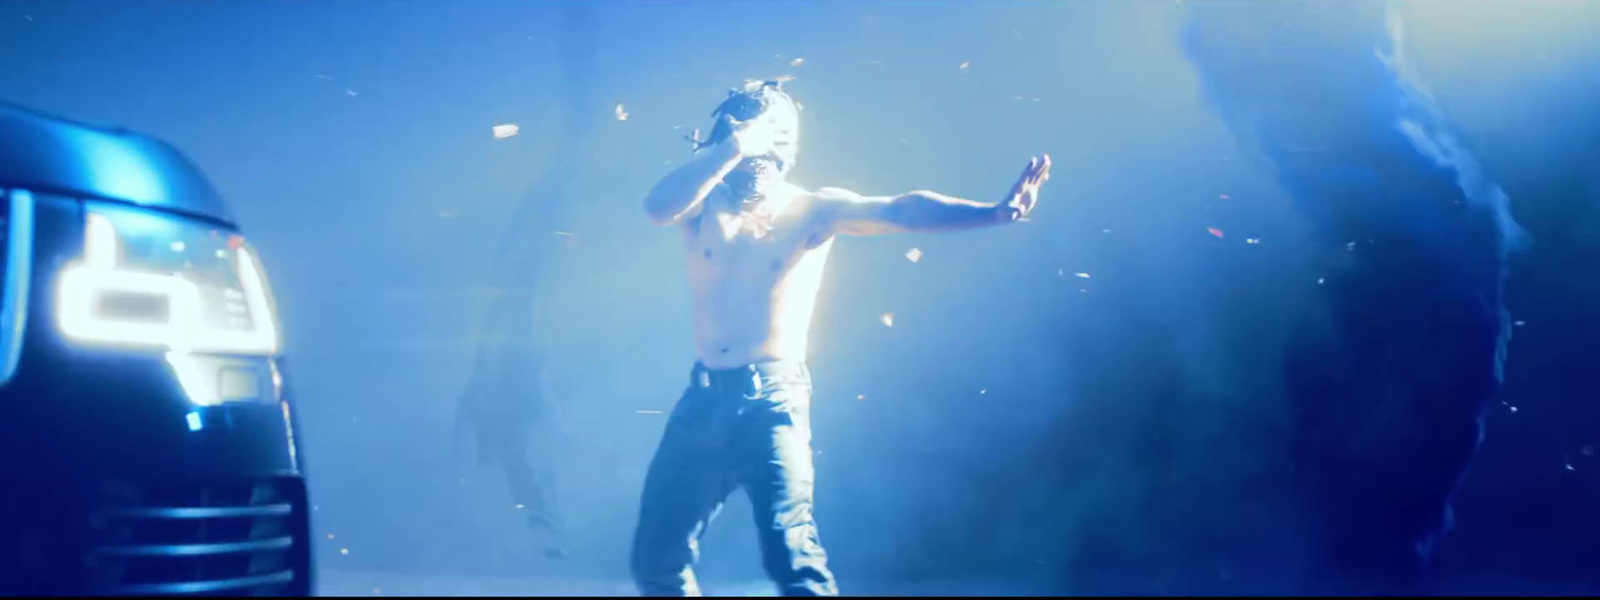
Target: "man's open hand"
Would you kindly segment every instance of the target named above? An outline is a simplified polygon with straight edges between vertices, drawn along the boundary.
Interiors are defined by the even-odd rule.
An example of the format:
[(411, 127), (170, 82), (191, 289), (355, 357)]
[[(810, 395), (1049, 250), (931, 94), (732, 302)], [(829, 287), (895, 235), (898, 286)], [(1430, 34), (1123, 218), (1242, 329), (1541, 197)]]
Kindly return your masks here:
[(1037, 203), (1039, 189), (1049, 178), (1049, 171), (1051, 164), (1050, 156), (1046, 154), (1041, 157), (1032, 158), (1000, 206), (1009, 209), (1009, 219), (1014, 220), (1024, 220)]

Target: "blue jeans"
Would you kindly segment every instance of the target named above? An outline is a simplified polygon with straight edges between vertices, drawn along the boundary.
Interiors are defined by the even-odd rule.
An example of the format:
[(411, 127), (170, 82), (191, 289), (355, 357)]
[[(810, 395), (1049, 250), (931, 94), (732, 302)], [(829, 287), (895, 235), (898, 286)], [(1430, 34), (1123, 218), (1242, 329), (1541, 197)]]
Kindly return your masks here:
[(804, 362), (776, 361), (714, 371), (696, 363), (689, 386), (673, 410), (647, 475), (631, 555), (631, 572), (643, 596), (700, 596), (693, 568), (698, 556), (698, 540), (732, 491), (743, 486), (751, 500), (764, 567), (785, 596), (837, 596), (837, 588), (826, 561), (812, 513), (814, 477), (809, 418), (812, 382)]

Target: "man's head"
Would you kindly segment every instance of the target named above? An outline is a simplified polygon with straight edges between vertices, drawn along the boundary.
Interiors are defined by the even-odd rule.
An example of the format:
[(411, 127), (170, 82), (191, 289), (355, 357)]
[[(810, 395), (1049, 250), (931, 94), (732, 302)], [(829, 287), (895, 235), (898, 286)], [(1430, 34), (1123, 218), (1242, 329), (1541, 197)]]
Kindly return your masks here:
[(727, 117), (743, 122), (753, 121), (752, 125), (773, 127), (778, 135), (771, 152), (764, 155), (746, 158), (737, 169), (743, 171), (752, 171), (759, 174), (785, 175), (795, 163), (798, 147), (800, 106), (780, 89), (781, 81), (749, 81), (739, 89), (730, 90), (728, 98), (711, 113), (716, 121), (707, 139), (699, 144), (696, 148), (714, 145), (728, 138), (734, 131)]

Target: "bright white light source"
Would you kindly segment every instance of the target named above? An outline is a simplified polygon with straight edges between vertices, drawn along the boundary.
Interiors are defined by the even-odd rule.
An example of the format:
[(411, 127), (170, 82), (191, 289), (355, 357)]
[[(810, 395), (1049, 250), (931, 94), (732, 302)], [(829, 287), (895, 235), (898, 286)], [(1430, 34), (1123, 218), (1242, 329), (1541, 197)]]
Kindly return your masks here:
[(918, 248), (912, 248), (904, 255), (908, 260), (914, 263), (918, 262), (924, 253)]
[[(248, 248), (238, 247), (234, 260), (243, 298), (252, 316), (252, 324), (245, 330), (218, 329), (204, 324), (204, 300), (199, 286), (181, 274), (140, 271), (120, 266), (118, 233), (107, 216), (92, 212), (87, 216), (84, 260), (66, 266), (59, 275), (57, 305), (58, 326), (65, 337), (79, 342), (115, 346), (162, 348), (176, 352), (204, 351), (267, 355), (278, 351), (278, 333), (264, 278)], [(101, 316), (94, 310), (98, 300), (109, 293), (160, 297), (168, 303), (165, 320), (125, 320)]]
[(492, 126), (493, 135), (495, 139), (502, 139), (511, 137), (517, 135), (520, 129), (518, 125), (514, 124), (502, 124)]
[(186, 414), (186, 421), (189, 431), (200, 431), (203, 427), (201, 417), (198, 411), (192, 411)]
[(894, 323), (894, 315), (891, 313), (885, 313), (880, 316), (880, 321), (887, 327), (892, 327)]
[(84, 262), (87, 266), (92, 266), (100, 268), (110, 268), (115, 265), (118, 257), (118, 242), (114, 228), (109, 219), (103, 215), (90, 213), (86, 219)]

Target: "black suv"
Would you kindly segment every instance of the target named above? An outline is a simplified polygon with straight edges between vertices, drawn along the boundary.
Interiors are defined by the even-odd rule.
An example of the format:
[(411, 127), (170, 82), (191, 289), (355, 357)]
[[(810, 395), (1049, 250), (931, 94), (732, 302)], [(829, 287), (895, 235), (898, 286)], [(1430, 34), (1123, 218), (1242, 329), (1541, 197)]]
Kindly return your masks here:
[(0, 365), (0, 595), (310, 595), (312, 586), (307, 492), (273, 300), (262, 266), (219, 195), (200, 171), (170, 144), (124, 130), (86, 125), (0, 102)]

